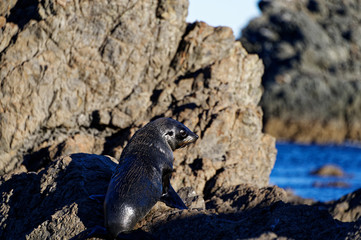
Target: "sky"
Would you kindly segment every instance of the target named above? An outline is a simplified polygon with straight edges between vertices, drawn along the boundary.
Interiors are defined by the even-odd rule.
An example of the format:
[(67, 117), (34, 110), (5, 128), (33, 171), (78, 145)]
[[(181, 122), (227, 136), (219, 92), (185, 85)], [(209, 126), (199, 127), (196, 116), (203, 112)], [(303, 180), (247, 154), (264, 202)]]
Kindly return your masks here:
[(203, 21), (212, 26), (228, 26), (232, 28), (235, 36), (239, 37), (241, 33), (241, 29), (253, 18), (261, 14), (257, 4), (259, 0), (193, 0), (189, 0), (189, 6), (188, 13), (187, 22)]

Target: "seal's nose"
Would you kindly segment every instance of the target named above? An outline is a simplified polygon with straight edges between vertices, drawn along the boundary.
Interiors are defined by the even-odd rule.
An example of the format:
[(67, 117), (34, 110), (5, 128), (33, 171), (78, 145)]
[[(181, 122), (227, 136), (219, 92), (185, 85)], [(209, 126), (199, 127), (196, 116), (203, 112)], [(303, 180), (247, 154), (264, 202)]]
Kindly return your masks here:
[(192, 139), (192, 142), (195, 142), (199, 137), (199, 136), (192, 132), (191, 131), (191, 135), (190, 135)]

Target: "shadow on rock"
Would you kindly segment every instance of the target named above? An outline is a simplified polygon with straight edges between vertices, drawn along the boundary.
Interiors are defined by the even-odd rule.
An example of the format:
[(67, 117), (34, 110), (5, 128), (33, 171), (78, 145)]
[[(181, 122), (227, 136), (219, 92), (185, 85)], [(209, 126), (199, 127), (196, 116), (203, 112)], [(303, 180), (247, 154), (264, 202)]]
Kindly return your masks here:
[(158, 239), (243, 239), (247, 238), (266, 239), (272, 239), (278, 237), (284, 237), (292, 239), (345, 239), (347, 231), (353, 225), (350, 223), (343, 223), (333, 219), (331, 215), (325, 210), (320, 210), (315, 207), (303, 205), (294, 205), (282, 202), (278, 202), (267, 207), (256, 207), (252, 209), (240, 212), (219, 214), (210, 213), (210, 211), (198, 213), (191, 210), (170, 214), (167, 218), (167, 222), (162, 222), (153, 226), (152, 231), (153, 235)]
[[(322, 204), (305, 205), (298, 203), (291, 203), (287, 194), (284, 190), (275, 186), (260, 188), (246, 184), (226, 188), (222, 187), (210, 193), (205, 210), (203, 198), (199, 196), (191, 189), (183, 189), (180, 194), (188, 205), (189, 209), (183, 211), (167, 207), (162, 203), (157, 204), (143, 220), (138, 223), (139, 230), (149, 232), (156, 239), (241, 239), (245, 238), (258, 239), (271, 239), (279, 237), (298, 240), (305, 239), (346, 239), (350, 236), (357, 236), (360, 229), (361, 219), (357, 220), (360, 192), (355, 192), (342, 198), (335, 206)], [(59, 158), (42, 171), (37, 173), (24, 173), (16, 175), (6, 175), (1, 178), (0, 189), (2, 196), (0, 210), (0, 239), (56, 239), (60, 238), (69, 239), (88, 229), (98, 225), (103, 226), (103, 205), (89, 198), (90, 195), (105, 194), (113, 171), (117, 165), (114, 158), (91, 154), (74, 154), (69, 156)], [(351, 222), (341, 222), (331, 215), (341, 215), (340, 207), (349, 202), (354, 207)]]
[(28, 171), (32, 171), (36, 172), (50, 163), (51, 159), (49, 151), (49, 147), (46, 147), (34, 152), (28, 153), (24, 156), (23, 165), (25, 166)]
[(12, 22), (16, 24), (22, 29), (29, 21), (33, 19), (39, 21), (41, 18), (38, 11), (38, 6), (37, 6), (39, 2), (36, 0), (21, 0), (16, 3), (16, 4), (11, 10), (7, 22)]
[(130, 127), (121, 130), (105, 138), (104, 149), (102, 153), (102, 155), (109, 155), (113, 156), (118, 159), (119, 159), (121, 153), (126, 144), (129, 140), (131, 136), (131, 129)]
[(1, 216), (2, 214), (0, 237), (2, 239), (18, 239), (25, 238), (25, 235), (31, 230), (35, 228), (41, 221), (42, 216), (48, 215), (49, 209), (47, 208), (40, 211), (36, 206), (40, 203), (42, 198), (40, 192), (40, 180), (43, 173), (38, 175), (34, 173), (23, 173), (18, 175), (14, 175), (11, 179), (1, 184), (0, 190), (5, 198), (2, 198), (1, 207)]
[(13, 175), (11, 179), (1, 183), (0, 190), (3, 194), (1, 205), (1, 210), (2, 220), (0, 224), (1, 229), (0, 234), (0, 239), (22, 239), (26, 237), (29, 239), (44, 239), (51, 236), (55, 233), (59, 236), (69, 238), (87, 228), (103, 224), (103, 206), (88, 197), (93, 194), (105, 194), (109, 180), (116, 165), (109, 157), (87, 154), (72, 154), (74, 155), (62, 158), (54, 162), (46, 169), (37, 174), (33, 173), (24, 173), (17, 175)]

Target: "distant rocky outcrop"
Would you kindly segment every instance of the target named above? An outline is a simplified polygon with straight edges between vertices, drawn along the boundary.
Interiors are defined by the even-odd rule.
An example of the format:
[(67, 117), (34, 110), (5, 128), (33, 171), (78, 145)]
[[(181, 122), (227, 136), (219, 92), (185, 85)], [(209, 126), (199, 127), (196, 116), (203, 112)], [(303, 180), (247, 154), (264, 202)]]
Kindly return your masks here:
[(263, 15), (255, 19), (242, 31), (241, 41), (248, 52), (258, 54), (262, 59), (265, 66), (265, 73), (263, 77), (263, 82), (265, 89), (261, 104), (265, 114), (265, 131), (278, 138), (307, 142), (342, 142), (346, 140), (352, 140), (361, 141), (361, 77), (361, 2), (356, 0), (340, 1), (305, 0), (305, 1), (261, 0), (259, 5)]
[(337, 165), (333, 164), (327, 164), (325, 165), (320, 167), (312, 171), (311, 172), (312, 175), (327, 177), (342, 177), (346, 175), (343, 169)]

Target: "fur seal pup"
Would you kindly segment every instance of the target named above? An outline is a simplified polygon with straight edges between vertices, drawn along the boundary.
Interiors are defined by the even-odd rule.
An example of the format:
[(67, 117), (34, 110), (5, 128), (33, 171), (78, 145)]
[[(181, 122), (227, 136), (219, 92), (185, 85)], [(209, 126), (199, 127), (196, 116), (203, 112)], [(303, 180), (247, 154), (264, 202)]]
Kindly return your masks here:
[(120, 234), (128, 232), (132, 230), (138, 221), (142, 219), (158, 201), (162, 201), (171, 207), (182, 209), (187, 208), (181, 199), (170, 184), (170, 179), (173, 168), (173, 151), (197, 140), (198, 136), (181, 123), (170, 118), (160, 118), (149, 123), (135, 133), (122, 152), (119, 163), (113, 175), (109, 184), (104, 203), (105, 224), (108, 234), (115, 238)]

